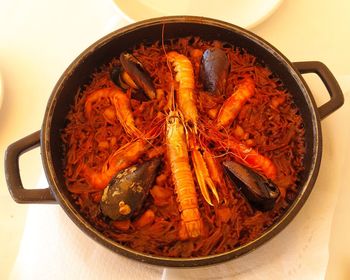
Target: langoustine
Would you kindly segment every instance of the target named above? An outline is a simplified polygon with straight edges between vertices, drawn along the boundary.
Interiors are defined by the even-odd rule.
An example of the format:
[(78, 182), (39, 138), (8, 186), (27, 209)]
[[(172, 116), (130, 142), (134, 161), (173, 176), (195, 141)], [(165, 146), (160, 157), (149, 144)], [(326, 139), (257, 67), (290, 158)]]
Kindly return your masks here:
[(173, 181), (174, 185), (182, 221), (182, 230), (179, 231), (179, 238), (183, 240), (189, 237), (194, 238), (201, 236), (203, 233), (203, 224), (198, 206), (196, 190), (189, 161), (188, 152), (184, 128), (177, 112), (173, 111), (168, 117), (167, 122), (166, 140), (167, 146), (167, 154), (171, 169)]
[(196, 132), (198, 120), (198, 112), (196, 104), (196, 96), (194, 90), (195, 87), (193, 67), (190, 60), (184, 55), (178, 53), (174, 51), (170, 51), (172, 52), (167, 53), (167, 57), (172, 64), (176, 73), (175, 79), (178, 83), (177, 95), (176, 102), (180, 110), (183, 115), (186, 122), (193, 126)]

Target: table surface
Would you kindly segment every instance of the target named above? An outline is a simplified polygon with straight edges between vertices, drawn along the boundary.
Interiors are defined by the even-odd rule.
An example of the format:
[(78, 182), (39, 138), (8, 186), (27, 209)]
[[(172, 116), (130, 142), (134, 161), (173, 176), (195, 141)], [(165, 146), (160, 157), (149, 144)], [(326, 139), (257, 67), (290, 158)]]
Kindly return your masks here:
[[(0, 109), (0, 132), (1, 166), (2, 174), (4, 169), (3, 159), (6, 147), (15, 141), (40, 129), (48, 98), (56, 82), (69, 63), (82, 51), (99, 38), (113, 30), (128, 23), (115, 8), (111, 0), (52, 1), (36, 0), (29, 1), (19, 0), (0, 0), (0, 73), (2, 77), (4, 89), (3, 103)], [(345, 0), (323, 1), (284, 0), (276, 11), (264, 21), (250, 30), (262, 37), (276, 47), (292, 61), (319, 60), (326, 64), (336, 77), (350, 74), (350, 50), (350, 1)], [(7, 279), (18, 252), (28, 206), (16, 204), (9, 195), (4, 174), (0, 179), (0, 279)], [(345, 279), (349, 277), (350, 249), (350, 238), (345, 238), (350, 229), (349, 219), (346, 214), (350, 212), (350, 192), (346, 185), (341, 187), (331, 230), (331, 237), (329, 242), (330, 256), (326, 279)], [(26, 186), (35, 186), (42, 171), (40, 153), (37, 148), (21, 156), (20, 163), (22, 179)], [(323, 104), (322, 98), (318, 102)]]

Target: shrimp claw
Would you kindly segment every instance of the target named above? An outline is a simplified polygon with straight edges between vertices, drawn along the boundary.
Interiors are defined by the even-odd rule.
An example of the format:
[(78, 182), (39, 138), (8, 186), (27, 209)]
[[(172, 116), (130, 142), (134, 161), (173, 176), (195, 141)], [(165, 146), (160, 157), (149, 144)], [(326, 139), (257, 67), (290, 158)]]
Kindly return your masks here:
[(213, 206), (208, 190), (208, 186), (218, 203), (219, 202), (219, 198), (217, 190), (215, 185), (213, 181), (210, 176), (208, 168), (203, 156), (198, 145), (192, 144), (192, 160), (198, 184), (200, 188), (202, 194), (204, 198), (209, 205)]

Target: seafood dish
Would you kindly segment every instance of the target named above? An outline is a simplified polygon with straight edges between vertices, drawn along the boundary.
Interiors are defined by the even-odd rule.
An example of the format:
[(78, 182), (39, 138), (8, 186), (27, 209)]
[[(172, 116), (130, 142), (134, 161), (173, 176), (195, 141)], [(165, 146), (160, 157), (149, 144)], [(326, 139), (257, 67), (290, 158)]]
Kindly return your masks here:
[(298, 195), (300, 175), (304, 168), (305, 144), (305, 132), (303, 120), (292, 97), (280, 79), (259, 59), (242, 48), (220, 41), (207, 41), (199, 37), (183, 37), (139, 44), (115, 56), (111, 61), (100, 66), (90, 77), (90, 82), (82, 86), (76, 94), (75, 102), (67, 116), (67, 124), (60, 134), (65, 145), (64, 174), (68, 190), (80, 212), (99, 232), (129, 249), (149, 255), (174, 258), (190, 258), (221, 254), (242, 246), (256, 239), (282, 217)]

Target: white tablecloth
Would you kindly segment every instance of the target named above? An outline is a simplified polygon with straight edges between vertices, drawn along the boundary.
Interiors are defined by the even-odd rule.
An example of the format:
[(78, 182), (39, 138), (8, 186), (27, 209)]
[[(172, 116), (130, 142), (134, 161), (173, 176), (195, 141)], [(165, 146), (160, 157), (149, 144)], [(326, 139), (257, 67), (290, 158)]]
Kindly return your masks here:
[[(31, 205), (28, 209), (27, 220), (18, 256), (11, 275), (12, 279), (165, 279), (233, 279), (293, 279), (324, 279), (329, 255), (328, 248), (332, 219), (336, 203), (339, 187), (350, 179), (345, 156), (350, 154), (349, 146), (350, 134), (349, 125), (344, 126), (344, 120), (350, 120), (350, 76), (337, 77), (345, 93), (345, 104), (341, 109), (322, 121), (322, 129), (324, 137), (323, 154), (319, 175), (312, 193), (299, 213), (291, 223), (279, 234), (270, 241), (251, 253), (234, 260), (214, 266), (191, 269), (163, 268), (140, 263), (126, 258), (116, 254), (103, 247), (88, 237), (72, 222), (58, 205)], [(314, 92), (322, 92), (321, 88), (316, 84), (310, 86)], [(38, 184), (43, 187), (47, 185), (44, 175)]]

